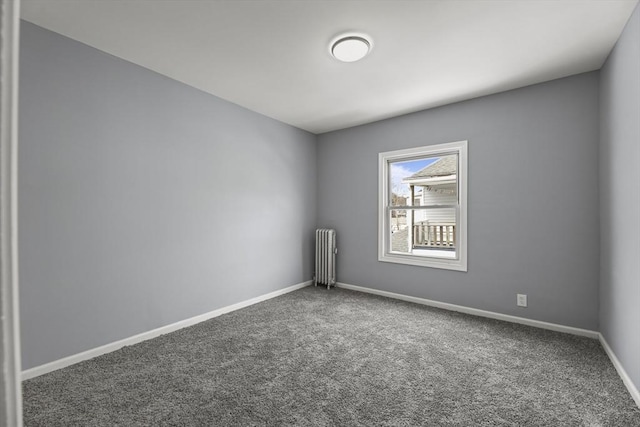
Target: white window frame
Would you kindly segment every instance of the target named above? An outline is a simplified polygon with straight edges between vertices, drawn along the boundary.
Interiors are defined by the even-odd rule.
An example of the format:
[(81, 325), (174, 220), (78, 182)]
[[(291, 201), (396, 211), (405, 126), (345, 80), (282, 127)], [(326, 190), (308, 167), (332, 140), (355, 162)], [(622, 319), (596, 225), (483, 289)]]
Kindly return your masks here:
[[(468, 141), (453, 142), (379, 153), (379, 204), (378, 261), (454, 270), (467, 272), (467, 199), (468, 177)], [(417, 159), (425, 157), (443, 156), (448, 154), (458, 154), (458, 162), (457, 180), (458, 188), (458, 203), (456, 207), (456, 239), (455, 243), (456, 253), (456, 258), (443, 258), (392, 252), (390, 238), (390, 216), (389, 212), (392, 208), (390, 198), (390, 163)], [(411, 209), (411, 206), (396, 207), (396, 209)]]

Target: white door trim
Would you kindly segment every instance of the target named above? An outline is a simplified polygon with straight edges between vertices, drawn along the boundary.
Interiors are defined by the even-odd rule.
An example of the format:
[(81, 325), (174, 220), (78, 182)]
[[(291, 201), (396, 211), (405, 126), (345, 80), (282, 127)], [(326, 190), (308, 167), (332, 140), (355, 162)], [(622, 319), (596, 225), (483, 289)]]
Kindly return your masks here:
[(18, 283), (18, 248), (17, 175), (18, 89), (19, 38), (19, 20), (20, 0), (0, 0), (1, 13), (0, 34), (1, 39), (0, 56), (0, 240), (0, 322), (1, 326), (0, 361), (2, 365), (0, 380), (2, 389), (0, 407), (0, 427), (22, 427), (21, 363), (19, 322)]

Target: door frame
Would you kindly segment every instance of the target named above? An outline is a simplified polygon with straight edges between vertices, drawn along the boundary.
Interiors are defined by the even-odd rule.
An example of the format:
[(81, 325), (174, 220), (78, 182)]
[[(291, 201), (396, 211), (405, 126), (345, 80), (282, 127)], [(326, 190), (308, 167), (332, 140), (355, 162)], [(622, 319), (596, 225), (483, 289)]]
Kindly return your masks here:
[(0, 427), (22, 427), (21, 355), (20, 344), (18, 285), (18, 154), (18, 89), (20, 0), (0, 0), (1, 15), (0, 28), (1, 43), (0, 51), (0, 231), (0, 360), (2, 367), (0, 374)]

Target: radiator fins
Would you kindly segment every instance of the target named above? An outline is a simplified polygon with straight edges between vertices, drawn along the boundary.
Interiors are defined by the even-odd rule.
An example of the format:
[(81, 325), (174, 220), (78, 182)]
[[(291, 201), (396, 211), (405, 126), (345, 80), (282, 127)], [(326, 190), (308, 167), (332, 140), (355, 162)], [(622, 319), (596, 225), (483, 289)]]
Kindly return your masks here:
[(336, 243), (336, 234), (334, 229), (316, 229), (315, 272), (314, 282), (316, 287), (319, 284), (326, 285), (327, 289), (336, 284), (335, 262), (337, 250)]

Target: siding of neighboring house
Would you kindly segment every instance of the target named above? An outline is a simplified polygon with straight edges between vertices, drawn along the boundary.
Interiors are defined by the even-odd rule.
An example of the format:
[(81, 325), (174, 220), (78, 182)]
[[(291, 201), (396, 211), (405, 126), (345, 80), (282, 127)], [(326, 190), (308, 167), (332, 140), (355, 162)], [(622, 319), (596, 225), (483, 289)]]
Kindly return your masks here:
[[(454, 176), (457, 174), (457, 155), (445, 155), (408, 178), (411, 181), (415, 184), (416, 196), (420, 200), (413, 205), (453, 205), (457, 204), (456, 184), (452, 183), (447, 184), (441, 183), (437, 183), (426, 185), (432, 178), (437, 179), (437, 177)], [(414, 223), (422, 222), (428, 220), (431, 225), (455, 224), (455, 210), (451, 209), (431, 209), (427, 211), (415, 211), (414, 216)], [(421, 179), (422, 182), (416, 182), (415, 179)]]
[[(414, 222), (418, 222), (428, 220), (434, 224), (451, 224), (455, 223), (455, 211), (452, 209), (431, 209), (428, 211), (416, 211), (414, 218)], [(421, 205), (431, 205), (435, 204), (454, 205), (457, 203), (457, 194), (446, 194), (423, 190), (422, 195)]]

